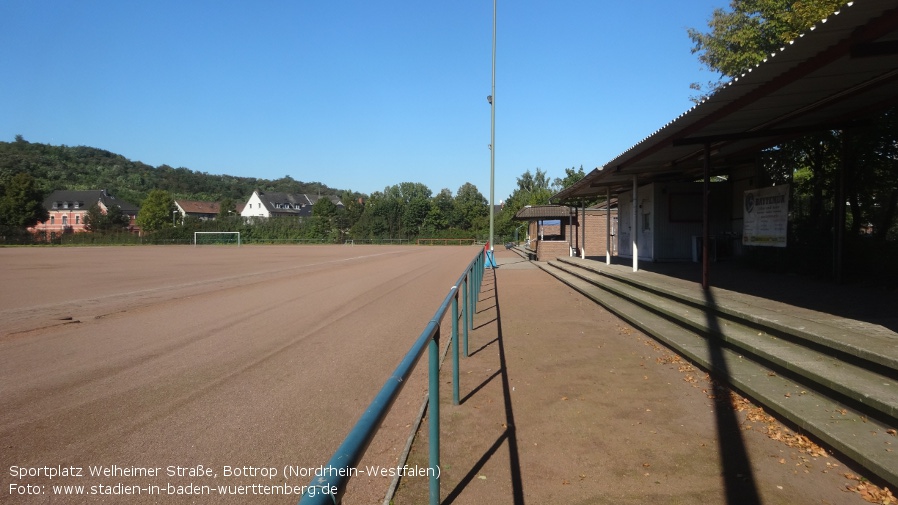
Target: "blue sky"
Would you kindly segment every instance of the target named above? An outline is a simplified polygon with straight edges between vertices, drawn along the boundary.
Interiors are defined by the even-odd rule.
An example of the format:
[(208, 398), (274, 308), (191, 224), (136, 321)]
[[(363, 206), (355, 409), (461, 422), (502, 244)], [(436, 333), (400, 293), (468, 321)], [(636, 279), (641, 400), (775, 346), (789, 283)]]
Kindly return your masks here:
[[(400, 182), (422, 182), (435, 193), (471, 182), (489, 199), (491, 47), (493, 3), (489, 0), (427, 0), (235, 1), (3, 0), (0, 4), (0, 68), (0, 140), (11, 142), (18, 133), (31, 142), (102, 148), (154, 166), (163, 164), (211, 173), (274, 179), (288, 175), (298, 180), (369, 193)], [(583, 166), (587, 172), (615, 157), (691, 107), (689, 83), (717, 79), (700, 66), (686, 33), (688, 27), (704, 29), (715, 7), (726, 7), (726, 0), (540, 1), (499, 1), (497, 38), (495, 202), (508, 197), (522, 172), (541, 168), (552, 178), (562, 176), (565, 168)]]

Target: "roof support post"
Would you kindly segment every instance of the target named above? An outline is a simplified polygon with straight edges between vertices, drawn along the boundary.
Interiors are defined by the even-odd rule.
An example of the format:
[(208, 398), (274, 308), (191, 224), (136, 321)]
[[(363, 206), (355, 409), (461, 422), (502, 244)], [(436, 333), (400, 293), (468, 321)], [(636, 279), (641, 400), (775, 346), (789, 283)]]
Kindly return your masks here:
[(633, 176), (632, 195), (631, 204), (632, 208), (631, 212), (632, 216), (631, 227), (632, 253), (632, 272), (638, 272), (638, 247), (637, 243), (638, 233), (638, 214), (637, 201), (638, 182), (636, 174)]
[(581, 230), (580, 257), (585, 260), (586, 256), (585, 252), (586, 240), (586, 203), (582, 198), (580, 202), (582, 210), (581, 212), (582, 216), (581, 223), (580, 222)]
[(612, 245), (611, 232), (610, 195), (610, 187), (606, 185), (606, 198), (605, 202), (606, 212), (606, 264), (609, 265), (611, 264), (611, 249)]
[(834, 200), (834, 213), (833, 254), (833, 279), (837, 284), (841, 284), (843, 279), (843, 267), (842, 263), (846, 209), (845, 202), (845, 184), (846, 172), (854, 165), (849, 145), (851, 140), (850, 129), (842, 129), (841, 142), (841, 154), (836, 176)]
[(711, 157), (711, 147), (709, 142), (704, 143), (704, 169), (703, 192), (703, 203), (702, 256), (702, 288), (707, 291), (710, 287), (709, 274), (710, 230), (710, 179)]
[(571, 249), (574, 247), (574, 241), (576, 238), (576, 232), (573, 226), (573, 218), (576, 211), (574, 208), (569, 208), (568, 213), (569, 220), (567, 234), (568, 239), (569, 243), (569, 256), (573, 256)]

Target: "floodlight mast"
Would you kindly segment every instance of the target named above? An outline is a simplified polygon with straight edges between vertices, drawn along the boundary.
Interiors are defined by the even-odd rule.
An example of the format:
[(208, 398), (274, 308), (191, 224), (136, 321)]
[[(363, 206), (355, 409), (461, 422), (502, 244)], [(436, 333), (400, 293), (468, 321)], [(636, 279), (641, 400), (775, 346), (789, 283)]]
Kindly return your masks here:
[(490, 168), (490, 222), (489, 241), (490, 255), (492, 262), (492, 253), (494, 249), (494, 232), (495, 210), (494, 200), (495, 158), (495, 86), (496, 64), (496, 8), (497, 0), (493, 0), (493, 23), (492, 46), (492, 70), (491, 95), (487, 98), (491, 108), (491, 115)]

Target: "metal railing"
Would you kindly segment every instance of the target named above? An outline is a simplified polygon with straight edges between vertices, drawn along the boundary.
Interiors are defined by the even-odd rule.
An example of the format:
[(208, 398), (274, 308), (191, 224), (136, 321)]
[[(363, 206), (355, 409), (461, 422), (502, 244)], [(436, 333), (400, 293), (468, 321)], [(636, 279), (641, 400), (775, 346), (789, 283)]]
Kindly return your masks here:
[(459, 296), (464, 295), (461, 310), (463, 355), (468, 357), (468, 332), (472, 325), (485, 265), (484, 253), (481, 249), (458, 279), (423, 331), (326, 465), (320, 468), (299, 501), (300, 505), (340, 504), (350, 479), (397, 397), (426, 348), (429, 358), (428, 418), (429, 438), (429, 500), (431, 505), (438, 505), (440, 501), (439, 463), (440, 459), (439, 434), (439, 371), (440, 365), (439, 346), (441, 321), (451, 307), (451, 336), (453, 403), (459, 405)]

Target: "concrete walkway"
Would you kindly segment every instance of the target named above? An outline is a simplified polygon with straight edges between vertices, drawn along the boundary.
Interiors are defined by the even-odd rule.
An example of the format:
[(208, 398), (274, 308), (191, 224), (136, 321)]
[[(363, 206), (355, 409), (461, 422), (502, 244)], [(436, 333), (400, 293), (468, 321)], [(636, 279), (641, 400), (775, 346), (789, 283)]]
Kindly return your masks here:
[[(861, 493), (881, 492), (874, 488), (860, 486), (859, 471), (780, 424), (749, 403), (713, 386), (707, 375), (510, 250), (496, 250), (498, 269), (486, 273), (469, 345), (470, 357), (461, 360), (461, 405), (452, 406), (450, 363), (443, 365), (441, 416), (441, 498), (443, 504), (565, 503), (588, 504), (700, 503), (705, 504), (864, 504)], [(397, 505), (427, 503), (427, 478), (406, 477), (392, 500)], [(426, 437), (417, 437), (408, 464), (427, 466)], [(882, 432), (884, 443), (898, 443), (892, 435)]]

